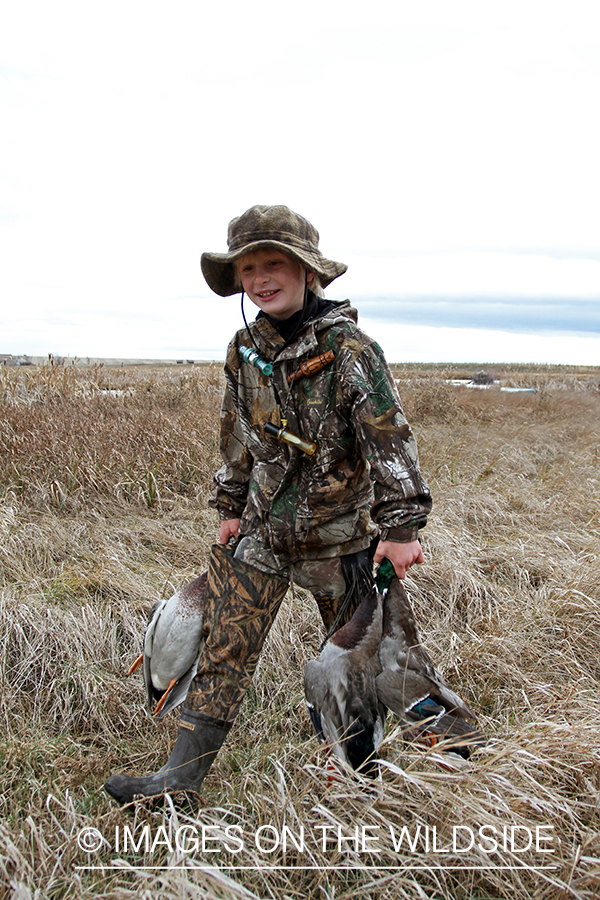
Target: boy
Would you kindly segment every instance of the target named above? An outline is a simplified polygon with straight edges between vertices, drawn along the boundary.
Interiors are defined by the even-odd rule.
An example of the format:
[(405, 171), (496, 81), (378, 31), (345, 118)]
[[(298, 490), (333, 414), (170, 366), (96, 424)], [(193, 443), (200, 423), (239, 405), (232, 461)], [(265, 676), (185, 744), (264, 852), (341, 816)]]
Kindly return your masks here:
[[(166, 765), (156, 774), (139, 779), (120, 774), (109, 779), (104, 787), (120, 802), (169, 792), (198, 790), (235, 717), (252, 678), (263, 643), (291, 580), (312, 592), (328, 631), (347, 620), (370, 584), (373, 558), (369, 551), (378, 536), (374, 562), (389, 558), (400, 579), (413, 564), (424, 562), (418, 534), (431, 508), (431, 495), (419, 472), (416, 446), (382, 350), (356, 326), (356, 312), (348, 303), (325, 300), (321, 290), (346, 271), (346, 265), (326, 259), (318, 249), (319, 234), (308, 221), (283, 206), (254, 206), (228, 225), (228, 254), (204, 253), (201, 265), (208, 284), (220, 297), (242, 292), (242, 314), (244, 292), (260, 311), (255, 321), (237, 333), (229, 346), (225, 368), (227, 386), (221, 416), (221, 468), (216, 474), (213, 504), (221, 516), (219, 546), (213, 547), (203, 608), (207, 633), (196, 676), (183, 708), (176, 745)], [(237, 543), (234, 551), (225, 546), (233, 538)]]

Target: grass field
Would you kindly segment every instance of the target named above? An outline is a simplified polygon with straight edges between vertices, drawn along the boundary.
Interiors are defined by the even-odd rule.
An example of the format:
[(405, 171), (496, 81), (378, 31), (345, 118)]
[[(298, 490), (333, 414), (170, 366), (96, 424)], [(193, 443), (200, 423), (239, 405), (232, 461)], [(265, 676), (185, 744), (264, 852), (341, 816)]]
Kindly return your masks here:
[(324, 756), (310, 728), (303, 698), (302, 670), (323, 639), (313, 599), (301, 591), (289, 594), (269, 638), (252, 688), (226, 744), (206, 780), (198, 814), (118, 808), (101, 787), (114, 771), (151, 772), (164, 763), (176, 731), (176, 714), (156, 724), (145, 709), (141, 678), (124, 674), (138, 653), (150, 604), (205, 569), (218, 524), (207, 504), (218, 459), (218, 415), (222, 386), (221, 366), (90, 368), (49, 364), (42, 368), (0, 370), (0, 683), (2, 730), (0, 737), (0, 898), (251, 898), (345, 900), (352, 898), (540, 898), (598, 898), (600, 887), (600, 369), (494, 367), (505, 385), (535, 387), (535, 394), (465, 389), (446, 383), (462, 367), (395, 366), (406, 413), (417, 435), (423, 471), (434, 495), (434, 511), (423, 537), (426, 565), (412, 569), (407, 582), (426, 645), (452, 687), (476, 710), (489, 743), (463, 764), (440, 752), (404, 745), (389, 719), (379, 780), (339, 776), (328, 782)]

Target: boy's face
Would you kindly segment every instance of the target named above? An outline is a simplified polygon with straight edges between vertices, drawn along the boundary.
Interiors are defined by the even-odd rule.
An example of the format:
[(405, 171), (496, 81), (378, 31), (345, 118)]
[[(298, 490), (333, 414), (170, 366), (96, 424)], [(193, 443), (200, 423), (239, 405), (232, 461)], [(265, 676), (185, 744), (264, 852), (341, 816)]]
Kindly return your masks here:
[[(245, 292), (254, 304), (267, 314), (277, 319), (285, 319), (303, 307), (305, 284), (305, 270), (297, 261), (276, 249), (263, 248), (244, 256), (237, 261), (238, 272)], [(312, 281), (314, 273), (307, 273), (308, 283)]]

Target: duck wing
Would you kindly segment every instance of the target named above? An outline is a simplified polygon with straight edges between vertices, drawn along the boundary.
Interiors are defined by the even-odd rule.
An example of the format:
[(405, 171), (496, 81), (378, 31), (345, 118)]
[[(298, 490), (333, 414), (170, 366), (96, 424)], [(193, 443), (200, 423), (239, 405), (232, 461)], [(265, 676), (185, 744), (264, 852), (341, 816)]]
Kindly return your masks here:
[(476, 722), (476, 715), (464, 700), (447, 686), (441, 676), (436, 670), (434, 675), (418, 668), (415, 660), (410, 658), (399, 661), (404, 664), (386, 668), (378, 675), (376, 681), (377, 691), (380, 701), (397, 716), (401, 718), (414, 706), (428, 698), (448, 712)]
[(153, 700), (159, 700), (164, 689), (160, 690), (158, 686), (154, 686), (152, 681), (151, 662), (154, 640), (157, 624), (168, 601), (163, 598), (154, 604), (150, 612), (148, 619), (148, 623), (144, 637), (142, 659), (142, 674), (147, 696), (148, 704), (152, 708)]
[(381, 672), (376, 679), (376, 687), (379, 700), (398, 717), (407, 729), (407, 736), (432, 735), (438, 737), (464, 739), (465, 747), (483, 743), (483, 736), (470, 722), (476, 722), (476, 715), (467, 703), (446, 684), (421, 641), (410, 602), (406, 593), (399, 581), (395, 579), (390, 585), (385, 600), (383, 631), (379, 649)]

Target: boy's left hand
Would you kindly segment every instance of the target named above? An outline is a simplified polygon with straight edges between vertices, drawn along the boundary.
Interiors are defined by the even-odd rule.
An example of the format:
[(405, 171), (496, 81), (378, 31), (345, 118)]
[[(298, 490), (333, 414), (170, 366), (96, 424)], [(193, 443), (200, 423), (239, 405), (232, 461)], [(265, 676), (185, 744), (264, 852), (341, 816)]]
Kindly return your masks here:
[(406, 576), (407, 570), (414, 564), (420, 564), (424, 562), (424, 558), (421, 545), (418, 540), (406, 543), (402, 543), (388, 540), (379, 542), (374, 555), (374, 563), (381, 563), (385, 557), (390, 560), (399, 579), (403, 580)]

